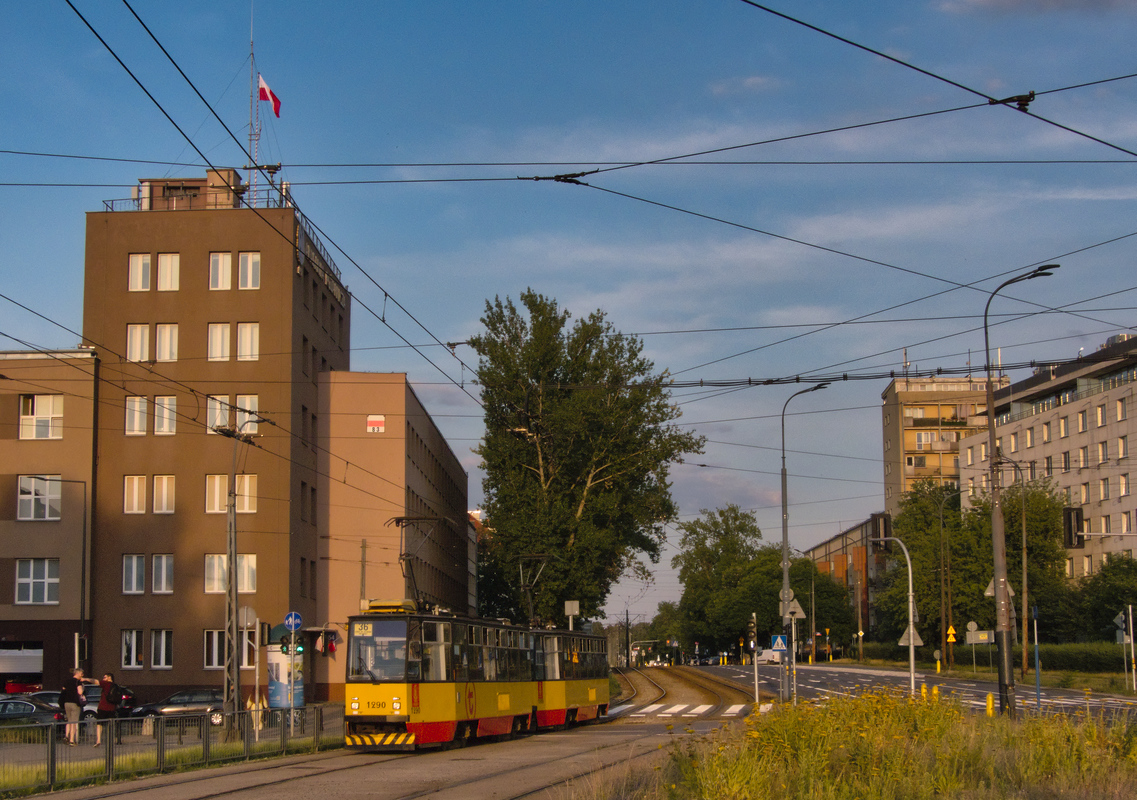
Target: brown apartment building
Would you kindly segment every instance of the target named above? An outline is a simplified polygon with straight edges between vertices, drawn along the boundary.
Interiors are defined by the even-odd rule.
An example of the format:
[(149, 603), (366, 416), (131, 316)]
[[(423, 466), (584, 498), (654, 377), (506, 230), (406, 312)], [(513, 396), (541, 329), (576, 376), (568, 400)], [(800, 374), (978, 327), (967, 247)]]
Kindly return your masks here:
[[(238, 605), (274, 626), (290, 611), (301, 613), (310, 646), (322, 641), (358, 607), (358, 584), (335, 573), (331, 542), (353, 541), (357, 577), (361, 539), (389, 537), (388, 519), (431, 515), (460, 521), (430, 534), (452, 551), (466, 550), (466, 474), (407, 386), (404, 376), (349, 376), (351, 301), (339, 273), (306, 219), (278, 189), (254, 198), (235, 170), (210, 170), (204, 179), (141, 181), (133, 197), (87, 215), (84, 342), (98, 351), (99, 375), (85, 390), (98, 404), (65, 398), (64, 441), (73, 464), (50, 461), (52, 442), (17, 442), (22, 460), (0, 505), (0, 535), (32, 525), (3, 507), (17, 497), (18, 476), (74, 474), (91, 488), (90, 603), (80, 611), (77, 606), (79, 569), (60, 559), (60, 601), (57, 641), (89, 618), (91, 669), (112, 669), (144, 699), (154, 699), (179, 688), (223, 685), (229, 476), (235, 472)], [(327, 698), (343, 680), (342, 656), (308, 647), (308, 700)], [(468, 569), (442, 566), (450, 582), (427, 583), (432, 601), (465, 611)], [(242, 644), (241, 686), (247, 696), (254, 682), (255, 640), (252, 632)], [(356, 427), (357, 415), (384, 415), (393, 423), (383, 435)], [(412, 468), (435, 459), (442, 466), (433, 486), (421, 485)], [(24, 419), (15, 409), (35, 388), (28, 384), (2, 410), (5, 422)], [(16, 560), (7, 574), (18, 576), (23, 561), (50, 557), (9, 547)], [(403, 586), (385, 585), (372, 595), (403, 597)], [(382, 559), (399, 566), (401, 553), (375, 546)], [(442, 552), (424, 544), (413, 555), (429, 561)], [(252, 444), (240, 442), (225, 431), (252, 435)], [(357, 390), (337, 390), (344, 379)]]

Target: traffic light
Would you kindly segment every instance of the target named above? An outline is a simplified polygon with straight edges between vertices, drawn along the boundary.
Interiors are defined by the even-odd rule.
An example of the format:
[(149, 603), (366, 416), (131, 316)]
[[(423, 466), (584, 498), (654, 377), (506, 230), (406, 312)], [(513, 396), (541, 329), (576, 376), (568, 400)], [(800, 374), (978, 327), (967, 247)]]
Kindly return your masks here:
[(757, 646), (756, 623), (753, 617), (747, 622), (747, 646), (750, 651), (754, 652)]
[(1085, 547), (1085, 538), (1083, 534), (1083, 512), (1081, 507), (1065, 507), (1063, 511), (1063, 529), (1064, 547), (1068, 549), (1080, 549)]
[(286, 655), (290, 653), (292, 645), (293, 636), (290, 634), (284, 634), (281, 638), (281, 652)]
[(301, 634), (297, 633), (292, 635), (294, 653), (298, 656), (303, 655), (305, 648), (305, 644), (304, 639)]

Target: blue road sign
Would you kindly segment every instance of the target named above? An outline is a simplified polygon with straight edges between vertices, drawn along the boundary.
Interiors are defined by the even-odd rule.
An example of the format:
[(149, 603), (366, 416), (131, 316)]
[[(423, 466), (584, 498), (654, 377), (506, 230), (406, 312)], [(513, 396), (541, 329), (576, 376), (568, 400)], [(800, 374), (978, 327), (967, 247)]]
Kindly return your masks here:
[(772, 638), (771, 650), (778, 652), (783, 652), (787, 650), (787, 643), (785, 635), (774, 635)]
[(287, 614), (284, 621), (285, 627), (291, 632), (295, 632), (301, 629), (302, 623), (302, 617), (298, 612), (292, 611)]

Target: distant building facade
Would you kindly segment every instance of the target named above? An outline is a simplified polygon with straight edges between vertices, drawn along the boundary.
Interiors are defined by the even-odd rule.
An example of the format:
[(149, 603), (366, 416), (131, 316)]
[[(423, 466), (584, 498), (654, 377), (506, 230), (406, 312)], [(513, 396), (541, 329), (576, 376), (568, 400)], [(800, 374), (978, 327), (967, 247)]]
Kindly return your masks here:
[[(885, 498), (885, 511), (894, 517), (899, 513), (901, 497), (918, 481), (926, 480), (941, 486), (958, 486), (960, 471), (960, 440), (986, 427), (986, 384), (982, 377), (937, 377), (894, 378), (882, 394), (882, 433)], [(1000, 378), (1000, 385), (1007, 385), (1008, 379)]]
[[(1134, 390), (1137, 385), (1137, 339), (1120, 334), (1087, 357), (1037, 370), (1032, 377), (1000, 389), (995, 395), (997, 447), (1006, 461), (1001, 474), (1001, 484), (1008, 487), (1022, 476), (1026, 480), (1049, 479), (1064, 496), (1067, 506), (1082, 509), (1084, 547), (1067, 550), (1066, 575), (1077, 578), (1094, 573), (1113, 553), (1132, 555), (1137, 545), (1134, 526), (1137, 521), (1137, 503), (1132, 492), (1131, 477), (1137, 478), (1137, 465), (1131, 468), (1129, 444), (1136, 441)], [(961, 440), (963, 504), (969, 506), (971, 496), (989, 489), (988, 435), (986, 430)]]
[(866, 520), (845, 530), (833, 537), (803, 551), (816, 565), (819, 572), (848, 589), (853, 617), (858, 632), (863, 632), (870, 640), (874, 638), (878, 622), (876, 599), (887, 564), (884, 554), (873, 551), (870, 542), (872, 537), (888, 530), (885, 515), (877, 513)]
[[(44, 680), (50, 684), (77, 660), (90, 670), (112, 670), (145, 701), (181, 688), (221, 686), (224, 672), (229, 502), (236, 510), (238, 606), (274, 626), (293, 610), (304, 617), (308, 700), (342, 696), (344, 657), (323, 646), (358, 607), (363, 588), (373, 597), (409, 596), (399, 565), (412, 566), (421, 598), (465, 612), (470, 592), (465, 472), (402, 376), (349, 373), (351, 299), (332, 260), (304, 216), (278, 188), (254, 198), (235, 170), (219, 169), (193, 180), (143, 180), (130, 201), (114, 201), (87, 217), (83, 336), (92, 349), (55, 354), (8, 354), (0, 368), (0, 450), (10, 470), (0, 504), (0, 534), (11, 557), (0, 572), (0, 642), (42, 643)], [(264, 657), (256, 675), (255, 631), (240, 634), (241, 684), (246, 697), (266, 683)], [(389, 520), (424, 517), (447, 520), (428, 532), (417, 521), (401, 540)], [(79, 498), (88, 491), (85, 562)], [(375, 542), (362, 564), (368, 585), (360, 586), (360, 548), (363, 540)], [(88, 652), (63, 652), (77, 636), (90, 644)]]

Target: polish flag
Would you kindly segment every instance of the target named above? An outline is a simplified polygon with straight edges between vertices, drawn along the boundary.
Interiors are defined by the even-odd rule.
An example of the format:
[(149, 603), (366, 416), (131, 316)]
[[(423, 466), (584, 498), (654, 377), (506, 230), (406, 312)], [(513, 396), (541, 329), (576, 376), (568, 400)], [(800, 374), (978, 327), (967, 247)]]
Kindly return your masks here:
[(272, 91), (262, 77), (258, 73), (259, 93), (259, 100), (264, 101), (271, 101), (272, 103), (275, 116), (279, 119), (280, 113), (281, 101)]

